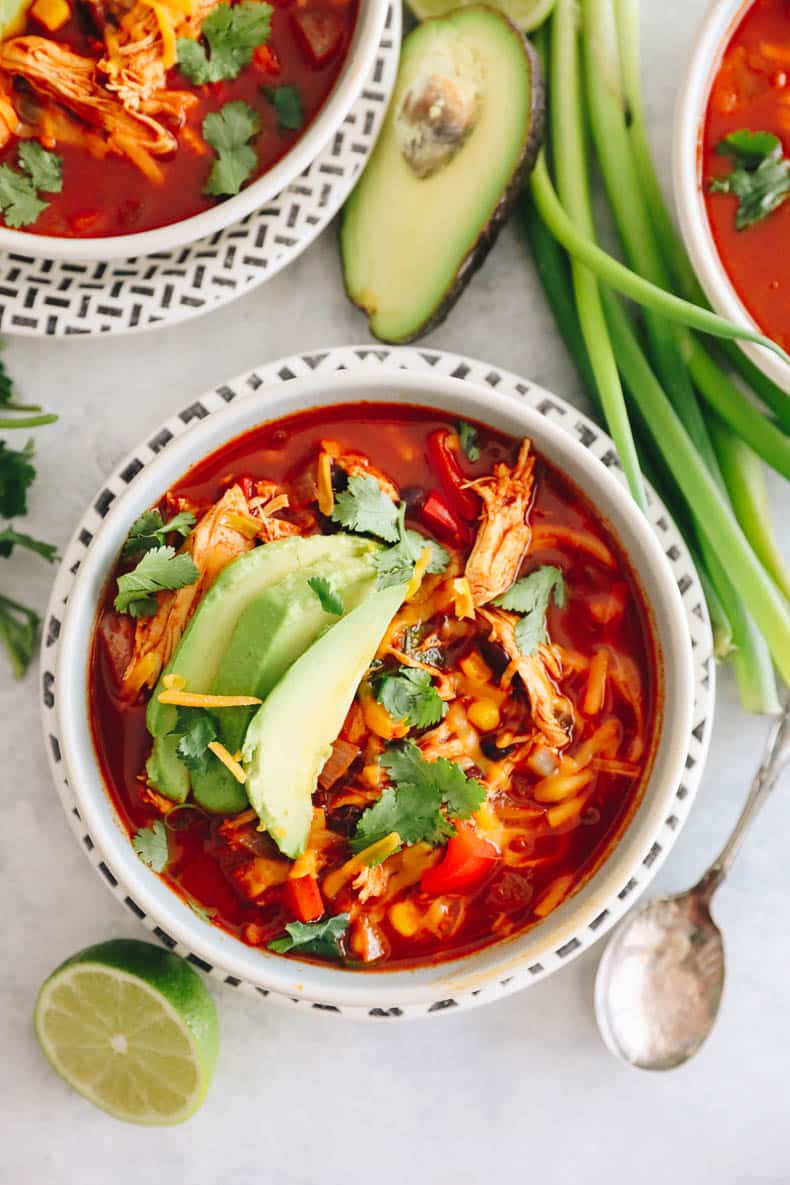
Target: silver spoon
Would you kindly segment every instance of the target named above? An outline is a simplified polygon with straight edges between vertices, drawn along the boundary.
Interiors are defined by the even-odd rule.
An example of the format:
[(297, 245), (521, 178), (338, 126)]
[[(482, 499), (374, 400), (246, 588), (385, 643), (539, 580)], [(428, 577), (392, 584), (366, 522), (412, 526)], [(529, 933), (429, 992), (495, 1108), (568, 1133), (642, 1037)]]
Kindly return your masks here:
[(766, 751), (737, 824), (717, 859), (694, 887), (684, 893), (657, 899), (638, 908), (620, 927), (607, 946), (597, 972), (595, 988), (595, 1009), (601, 1036), (611, 1052), (638, 1068), (663, 1071), (681, 1065), (696, 1053), (713, 1027), (719, 1009), (725, 974), (723, 938), (710, 913), (710, 901), (730, 869), (747, 830), (769, 796), (790, 757), (790, 699), (771, 732)]

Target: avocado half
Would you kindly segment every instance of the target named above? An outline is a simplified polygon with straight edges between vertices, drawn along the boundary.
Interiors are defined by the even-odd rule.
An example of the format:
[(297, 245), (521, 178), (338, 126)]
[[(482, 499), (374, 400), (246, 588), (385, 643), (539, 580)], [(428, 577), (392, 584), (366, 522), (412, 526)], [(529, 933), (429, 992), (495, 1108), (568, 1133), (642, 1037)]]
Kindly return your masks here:
[(501, 12), (485, 6), (472, 6), (426, 21), (405, 38), (393, 97), (378, 143), (359, 182), (345, 206), (341, 227), (341, 250), (347, 294), (367, 314), (371, 333), (385, 342), (409, 342), (428, 332), (444, 319), (490, 251), (537, 156), (542, 141), (545, 119), (545, 94), (538, 56), (526, 38)]

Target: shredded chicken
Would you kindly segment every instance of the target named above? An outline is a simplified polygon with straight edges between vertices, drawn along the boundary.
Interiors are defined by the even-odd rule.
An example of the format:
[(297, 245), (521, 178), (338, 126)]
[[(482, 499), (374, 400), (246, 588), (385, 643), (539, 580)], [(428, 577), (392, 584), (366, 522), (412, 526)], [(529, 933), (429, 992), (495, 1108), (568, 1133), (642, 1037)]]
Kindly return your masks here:
[(348, 476), (371, 476), (376, 480), (383, 492), (397, 502), (400, 497), (398, 487), (388, 476), (374, 466), (365, 454), (357, 452), (344, 452), (342, 447), (338, 442), (324, 439), (321, 443), (322, 450), (330, 455), (334, 463), (338, 465)]
[(267, 481), (258, 481), (255, 486), (256, 494), (249, 502), (251, 512), (260, 522), (257, 535), (264, 543), (300, 534), (301, 530), (297, 524), (275, 517), (281, 510), (288, 508), (289, 503), (288, 498), (276, 483)]
[(4, 148), (11, 138), (19, 133), (21, 124), (14, 105), (11, 89), (8, 80), (0, 76), (0, 149)]
[[(118, 29), (108, 26), (104, 29), (108, 53), (98, 63), (98, 70), (105, 76), (107, 89), (117, 95), (128, 110), (154, 114), (165, 113), (182, 121), (186, 110), (198, 99), (189, 92), (166, 91), (165, 86), (168, 69), (175, 64), (174, 49), (166, 43), (156, 5), (145, 0), (139, 0), (121, 17)], [(173, 13), (169, 7), (161, 11), (162, 20), (170, 21), (172, 47), (176, 37), (198, 37), (203, 18), (220, 0), (197, 0), (193, 14), (172, 21)]]
[(178, 147), (175, 137), (151, 116), (140, 111), (132, 112), (126, 109), (121, 101), (102, 87), (96, 77), (96, 65), (92, 59), (76, 54), (59, 42), (40, 36), (20, 36), (0, 45), (0, 71), (23, 78), (35, 91), (61, 103), (91, 126), (99, 128), (106, 134), (108, 146), (118, 154), (127, 156), (150, 177), (161, 176), (158, 167), (149, 157), (170, 154)]
[(573, 709), (569, 700), (559, 692), (554, 680), (560, 678), (562, 671), (559, 658), (550, 645), (542, 644), (535, 653), (524, 655), (520, 653), (515, 636), (516, 616), (497, 609), (484, 609), (479, 611), (491, 627), (490, 638), (502, 646), (510, 658), (512, 667), (520, 676), (528, 695), (534, 724), (542, 733), (548, 745), (553, 748), (562, 748), (571, 741), (574, 716)]
[(358, 891), (359, 901), (363, 904), (373, 897), (381, 897), (386, 891), (389, 878), (389, 872), (387, 866), (383, 863), (373, 866), (365, 866), (358, 874), (352, 882), (352, 887)]
[(530, 455), (531, 441), (524, 439), (516, 463), (512, 469), (504, 463), (495, 464), (493, 475), (481, 478), (470, 484), (483, 500), (483, 509), (475, 543), (464, 571), (476, 606), (484, 605), (505, 591), (514, 581), (530, 543), (531, 531), (527, 518), (533, 491), (534, 458)]
[(140, 619), (136, 624), (133, 656), (122, 679), (127, 693), (136, 693), (144, 686), (153, 687), (173, 653), (193, 612), (220, 572), (236, 558), (252, 548), (254, 541), (228, 523), (228, 516), (249, 516), (248, 501), (237, 484), (228, 489), (221, 499), (207, 511), (186, 540), (183, 550), (190, 554), (200, 573), (199, 579), (192, 585), (159, 595), (158, 610), (153, 616)]

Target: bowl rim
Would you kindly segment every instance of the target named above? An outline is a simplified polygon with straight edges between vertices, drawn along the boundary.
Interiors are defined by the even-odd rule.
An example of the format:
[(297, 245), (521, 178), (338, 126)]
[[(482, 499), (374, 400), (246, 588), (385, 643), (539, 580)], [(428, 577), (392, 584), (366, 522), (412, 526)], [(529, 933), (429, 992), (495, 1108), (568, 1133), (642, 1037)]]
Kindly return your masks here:
[[(173, 442), (118, 497), (91, 542), (74, 581), (60, 631), (55, 680), (60, 692), (55, 705), (62, 759), (83, 820), (122, 886), (130, 888), (145, 913), (188, 949), (196, 952), (210, 965), (263, 990), (331, 1006), (366, 1008), (394, 1001), (405, 1006), (422, 1005), (477, 990), (550, 954), (612, 908), (640, 864), (644, 864), (683, 775), (694, 704), (694, 672), (690, 639), (679, 590), (659, 541), (618, 480), (580, 443), (535, 410), (479, 384), (436, 374), (410, 373), (384, 365), (377, 370), (318, 375), (248, 395), (204, 419)], [(85, 709), (88, 652), (98, 597), (131, 521), (193, 463), (249, 427), (309, 407), (361, 401), (431, 404), (534, 437), (537, 449), (565, 468), (612, 526), (643, 585), (663, 655), (665, 713), (653, 771), (641, 803), (614, 849), (588, 883), (544, 922), (507, 943), (496, 943), (466, 958), (406, 971), (361, 973), (284, 960), (259, 951), (200, 921), (183, 901), (137, 858), (116, 816), (98, 770)]]
[(218, 202), (209, 209), (167, 225), (129, 234), (84, 239), (35, 234), (0, 227), (0, 251), (21, 255), (72, 262), (101, 262), (149, 255), (173, 250), (218, 233), (278, 196), (308, 168), (329, 142), (354, 105), (372, 68), (385, 25), (388, 0), (360, 0), (353, 36), (340, 72), (329, 95), (303, 134), (275, 165), (237, 194)]
[[(747, 329), (763, 332), (741, 300), (725, 268), (712, 234), (700, 181), (699, 156), (702, 129), (713, 79), (731, 35), (756, 0), (716, 0), (704, 18), (692, 48), (685, 78), (678, 95), (675, 111), (672, 157), (672, 171), (674, 202), (683, 241), (703, 290), (715, 311)], [(790, 364), (755, 343), (738, 341), (737, 345), (760, 370), (786, 392), (790, 393)]]

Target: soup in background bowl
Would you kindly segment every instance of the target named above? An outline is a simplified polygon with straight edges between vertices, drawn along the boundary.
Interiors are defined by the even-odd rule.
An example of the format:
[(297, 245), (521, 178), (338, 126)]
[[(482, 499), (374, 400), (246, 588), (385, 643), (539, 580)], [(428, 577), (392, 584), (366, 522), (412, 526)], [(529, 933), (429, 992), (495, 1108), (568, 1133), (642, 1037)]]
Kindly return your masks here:
[(546, 959), (604, 931), (621, 908), (618, 896), (639, 867), (642, 885), (683, 769), (693, 700), (691, 650), (678, 587), (651, 529), (606, 467), (559, 428), (514, 401), (458, 379), (383, 371), (318, 376), (233, 402), (174, 441), (117, 498), (79, 566), (58, 640), (56, 713), (59, 749), (84, 827), (131, 901), (160, 931), (224, 973), (267, 990), (352, 1010), (394, 1004), (409, 1010), (473, 992)]

